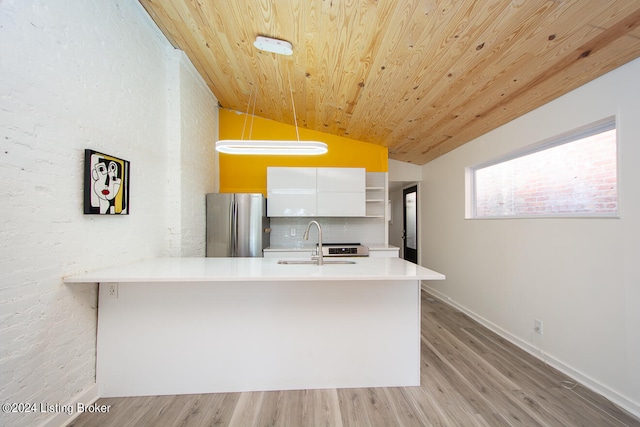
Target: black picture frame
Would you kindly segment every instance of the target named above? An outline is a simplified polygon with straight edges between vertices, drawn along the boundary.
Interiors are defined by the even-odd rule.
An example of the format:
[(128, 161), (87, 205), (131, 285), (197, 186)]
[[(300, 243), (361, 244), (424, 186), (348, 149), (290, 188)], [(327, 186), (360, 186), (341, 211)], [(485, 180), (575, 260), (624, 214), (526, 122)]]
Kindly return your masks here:
[(119, 158), (89, 149), (85, 149), (84, 184), (84, 214), (111, 215), (129, 215), (129, 200), (130, 162)]

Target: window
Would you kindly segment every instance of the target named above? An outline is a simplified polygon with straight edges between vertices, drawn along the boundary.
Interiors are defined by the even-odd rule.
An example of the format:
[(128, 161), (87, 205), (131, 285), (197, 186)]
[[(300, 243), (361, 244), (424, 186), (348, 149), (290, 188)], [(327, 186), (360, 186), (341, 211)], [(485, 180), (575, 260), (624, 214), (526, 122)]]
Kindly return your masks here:
[(475, 218), (534, 217), (547, 216), (599, 216), (618, 217), (617, 172), (617, 145), (615, 121), (610, 119), (605, 122), (568, 134), (496, 162), (469, 169), (472, 193), (471, 202), (472, 207), (471, 216)]

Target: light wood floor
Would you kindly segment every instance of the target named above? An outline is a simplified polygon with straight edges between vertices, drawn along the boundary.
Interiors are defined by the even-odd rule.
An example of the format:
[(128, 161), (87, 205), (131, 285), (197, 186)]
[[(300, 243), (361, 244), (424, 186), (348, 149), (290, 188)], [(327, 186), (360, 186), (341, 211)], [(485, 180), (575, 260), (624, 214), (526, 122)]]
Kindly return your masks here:
[(108, 414), (83, 413), (69, 426), (198, 426), (414, 426), (640, 426), (640, 421), (614, 405), (604, 398), (579, 385), (572, 389), (564, 388), (562, 382), (570, 379), (496, 335), (463, 314), (423, 293), (422, 300), (421, 387), (309, 390), (99, 399), (98, 404), (112, 405)]

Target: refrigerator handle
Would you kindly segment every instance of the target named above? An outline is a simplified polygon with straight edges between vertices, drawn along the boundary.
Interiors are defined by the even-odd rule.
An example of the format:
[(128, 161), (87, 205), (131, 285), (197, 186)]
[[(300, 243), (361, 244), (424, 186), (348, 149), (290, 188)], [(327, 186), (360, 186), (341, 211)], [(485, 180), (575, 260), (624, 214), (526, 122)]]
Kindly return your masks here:
[(231, 224), (230, 230), (231, 256), (236, 258), (237, 254), (238, 234), (238, 213), (237, 200), (233, 196), (230, 206), (230, 220)]

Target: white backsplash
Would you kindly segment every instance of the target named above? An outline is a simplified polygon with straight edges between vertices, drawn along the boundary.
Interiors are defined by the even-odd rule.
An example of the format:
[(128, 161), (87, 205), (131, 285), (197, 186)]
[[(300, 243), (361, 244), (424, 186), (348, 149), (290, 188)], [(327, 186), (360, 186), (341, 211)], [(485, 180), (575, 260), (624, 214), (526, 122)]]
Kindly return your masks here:
[(374, 218), (318, 217), (272, 217), (271, 222), (271, 232), (270, 245), (296, 248), (316, 246), (317, 240), (317, 228), (312, 226), (308, 242), (302, 239), (308, 222), (315, 219), (321, 225), (323, 234), (323, 243), (360, 243), (367, 244), (385, 242), (385, 221), (381, 218)]

